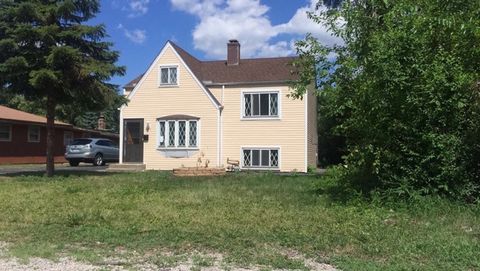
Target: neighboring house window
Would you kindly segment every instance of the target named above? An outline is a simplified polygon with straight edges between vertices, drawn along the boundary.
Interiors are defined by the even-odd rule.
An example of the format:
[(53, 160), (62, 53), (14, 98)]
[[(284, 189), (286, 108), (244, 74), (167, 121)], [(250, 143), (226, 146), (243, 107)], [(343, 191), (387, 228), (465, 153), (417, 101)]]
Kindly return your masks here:
[(38, 126), (29, 126), (28, 129), (28, 142), (40, 142), (40, 127)]
[(242, 150), (243, 160), (242, 158), (244, 168), (279, 168), (279, 149), (259, 148), (243, 148)]
[(12, 137), (12, 132), (11, 125), (7, 124), (4, 124), (0, 123), (0, 141), (11, 141)]
[(160, 148), (198, 148), (198, 120), (158, 120), (158, 142), (157, 146)]
[(266, 117), (275, 118), (279, 117), (279, 92), (261, 92), (257, 93), (243, 93), (243, 111), (242, 116), (245, 118), (264, 118)]
[(64, 131), (64, 146), (70, 145), (73, 141), (73, 132), (68, 131)]
[(177, 85), (178, 83), (178, 70), (177, 66), (171, 66), (165, 67), (167, 66), (161, 66), (160, 69), (160, 85)]

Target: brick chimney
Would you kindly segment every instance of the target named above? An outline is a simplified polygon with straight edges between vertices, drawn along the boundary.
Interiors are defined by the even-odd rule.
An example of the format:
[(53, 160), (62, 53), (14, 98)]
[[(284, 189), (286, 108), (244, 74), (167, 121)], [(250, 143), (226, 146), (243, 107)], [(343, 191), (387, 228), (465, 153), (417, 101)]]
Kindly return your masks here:
[(103, 114), (104, 113), (100, 113), (100, 115), (98, 119), (97, 125), (97, 129), (100, 130), (106, 130), (106, 127), (105, 118)]
[(227, 45), (227, 65), (238, 65), (240, 61), (240, 43), (237, 41), (239, 40), (231, 39), (233, 40), (229, 40), (229, 42)]

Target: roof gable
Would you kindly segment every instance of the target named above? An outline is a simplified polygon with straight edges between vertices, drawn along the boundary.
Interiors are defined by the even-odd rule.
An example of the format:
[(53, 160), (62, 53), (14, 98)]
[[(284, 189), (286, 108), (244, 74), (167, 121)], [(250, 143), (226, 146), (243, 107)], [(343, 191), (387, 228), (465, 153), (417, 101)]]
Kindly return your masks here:
[[(185, 60), (177, 51), (175, 46), (172, 46), (172, 42), (168, 41), (167, 42), (160, 52), (154, 60), (150, 65), (147, 72), (128, 83), (125, 87), (133, 87), (133, 89), (127, 97), (128, 99), (132, 99), (135, 95), (138, 90), (142, 85), (145, 79), (148, 75), (152, 73), (156, 65), (162, 57), (166, 52), (167, 50), (171, 49), (180, 62), (186, 69), (187, 71), (209, 99), (217, 110), (218, 110), (221, 106), (218, 100), (214, 96), (204, 85), (197, 77), (195, 73), (191, 69), (191, 67), (187, 64)], [(125, 106), (123, 104), (122, 108)], [(190, 59), (187, 61), (191, 61)]]

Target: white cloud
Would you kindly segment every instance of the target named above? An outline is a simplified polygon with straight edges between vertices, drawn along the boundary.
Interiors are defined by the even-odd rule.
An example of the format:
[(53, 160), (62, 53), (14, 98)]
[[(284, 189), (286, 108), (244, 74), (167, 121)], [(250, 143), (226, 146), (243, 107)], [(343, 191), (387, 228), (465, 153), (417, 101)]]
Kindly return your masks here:
[(150, 0), (111, 0), (111, 6), (116, 9), (120, 9), (128, 13), (128, 17), (132, 18), (135, 17), (141, 16), (147, 13), (149, 9)]
[(194, 15), (203, 16), (207, 16), (216, 13), (217, 8), (225, 1), (223, 0), (170, 0), (172, 4), (175, 9), (181, 10)]
[(135, 17), (143, 15), (147, 13), (149, 7), (148, 7), (150, 0), (129, 0), (129, 2), (128, 4), (130, 12), (129, 17)]
[[(315, 10), (316, 0), (311, 0), (310, 4), (297, 10), (294, 16), (287, 23), (272, 25), (267, 15), (269, 8), (258, 0), (170, 0), (174, 9), (183, 11), (200, 18), (193, 32), (194, 47), (206, 53), (207, 57), (218, 58), (225, 58), (226, 52), (226, 44), (229, 39), (238, 39), (242, 47), (241, 53), (242, 57), (275, 56), (290, 55), (294, 53), (294, 37), (303, 36), (307, 33), (311, 33), (325, 43), (332, 44), (339, 41), (328, 33), (325, 27), (315, 23), (308, 18), (306, 12)], [(280, 35), (285, 36), (289, 36), (283, 40), (274, 39)]]
[(119, 29), (123, 31), (125, 36), (131, 41), (138, 44), (143, 44), (146, 40), (147, 36), (146, 35), (146, 31), (144, 30), (137, 29), (131, 30), (127, 29), (121, 24), (120, 24), (116, 27)]
[[(311, 33), (315, 37), (325, 44), (329, 45), (341, 43), (341, 40), (337, 37), (331, 35), (326, 26), (319, 24), (308, 18), (307, 13), (315, 10), (316, 1), (312, 0), (309, 6), (299, 8), (289, 22), (282, 24), (276, 26), (278, 32), (282, 33), (295, 34), (302, 34)], [(327, 10), (325, 6), (321, 6), (318, 11), (322, 11)]]

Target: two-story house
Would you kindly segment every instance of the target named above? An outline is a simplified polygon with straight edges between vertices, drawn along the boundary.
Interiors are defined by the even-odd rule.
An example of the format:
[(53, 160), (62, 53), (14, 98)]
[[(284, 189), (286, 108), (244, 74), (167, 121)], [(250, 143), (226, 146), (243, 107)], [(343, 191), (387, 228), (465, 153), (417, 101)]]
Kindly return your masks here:
[(240, 59), (240, 43), (232, 39), (227, 45), (227, 59), (218, 61), (200, 61), (169, 40), (146, 72), (126, 85), (124, 91), (130, 101), (120, 109), (121, 132), (120, 149), (120, 163), (142, 163), (148, 169), (168, 170), (184, 166), (193, 167), (198, 165), (199, 157), (204, 161), (208, 160), (210, 167), (221, 167), (227, 165), (227, 159), (239, 160), (241, 169), (259, 169), (306, 172), (309, 165), (317, 166), (317, 150), (316, 99), (312, 89), (301, 99), (294, 99), (288, 96), (291, 91), (289, 83), (294, 77), (290, 63), (295, 57)]

